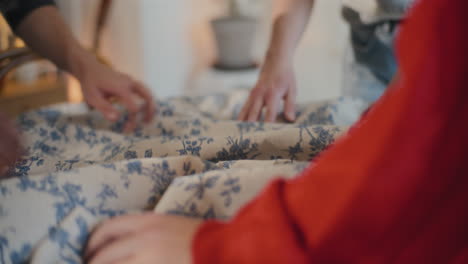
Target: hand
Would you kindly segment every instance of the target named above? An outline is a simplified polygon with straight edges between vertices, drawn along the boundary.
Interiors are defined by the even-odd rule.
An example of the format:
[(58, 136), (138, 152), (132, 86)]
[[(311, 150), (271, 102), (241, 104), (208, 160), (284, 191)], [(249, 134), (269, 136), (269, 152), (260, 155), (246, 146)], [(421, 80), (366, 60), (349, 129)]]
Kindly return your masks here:
[[(148, 123), (152, 118), (155, 108), (154, 102), (149, 92), (144, 86), (125, 75), (112, 70), (98, 61), (94, 55), (84, 49), (74, 37), (56, 8), (52, 6), (48, 6), (32, 10), (29, 15), (25, 17), (18, 27), (16, 31), (28, 45), (33, 50), (42, 56), (52, 61), (60, 68), (69, 72), (79, 80), (87, 103), (102, 113), (107, 120), (116, 121), (119, 119), (119, 112), (113, 108), (110, 99), (117, 99), (128, 110), (129, 114), (128, 120), (124, 130), (128, 131), (133, 130), (136, 126), (136, 118), (138, 113), (143, 111), (145, 114), (145, 119)], [(144, 107), (139, 107), (136, 101), (136, 96), (144, 101)]]
[(265, 122), (274, 122), (276, 119), (280, 105), (281, 100), (284, 100), (284, 108), (285, 118), (292, 123), (295, 119), (295, 108), (296, 86), (294, 71), (292, 64), (290, 63), (283, 64), (279, 63), (272, 63), (267, 61), (264, 66), (258, 82), (251, 92), (247, 101), (243, 107), (238, 118), (241, 121), (245, 121), (254, 122), (259, 120), (262, 113), (263, 108), (266, 108)]
[[(144, 85), (124, 74), (114, 71), (108, 67), (94, 60), (84, 67), (86, 70), (78, 75), (76, 75), (82, 86), (83, 93), (86, 101), (89, 105), (95, 108), (103, 114), (106, 119), (115, 122), (120, 118), (119, 113), (113, 106), (109, 99), (115, 98), (124, 105), (128, 112), (128, 119), (124, 129), (126, 131), (133, 131), (137, 124), (137, 116), (140, 112), (144, 112), (146, 122), (150, 122), (155, 112), (155, 104), (150, 92), (146, 89)], [(142, 107), (137, 102), (142, 99), (144, 104)]]
[(139, 215), (129, 215), (113, 219), (105, 222), (94, 231), (88, 243), (85, 253), (85, 257), (86, 263), (95, 264), (111, 264), (115, 263), (124, 264), (128, 264), (135, 263), (142, 264), (149, 263), (188, 264), (192, 262), (191, 248), (193, 238), (202, 220), (197, 220), (175, 216), (158, 215), (153, 213), (147, 213)]
[(4, 176), (10, 166), (12, 166), (19, 156), (20, 152), (20, 142), (18, 137), (18, 133), (13, 124), (6, 115), (0, 113), (0, 122), (1, 126), (0, 133), (0, 178)]

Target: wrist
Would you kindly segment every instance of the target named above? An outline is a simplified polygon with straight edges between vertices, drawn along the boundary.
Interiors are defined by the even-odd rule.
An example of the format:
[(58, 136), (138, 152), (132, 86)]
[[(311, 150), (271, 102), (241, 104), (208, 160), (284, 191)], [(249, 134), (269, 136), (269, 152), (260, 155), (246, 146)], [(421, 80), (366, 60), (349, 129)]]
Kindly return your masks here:
[(67, 53), (65, 66), (65, 70), (67, 71), (79, 80), (83, 80), (87, 74), (90, 69), (95, 68), (92, 66), (98, 62), (94, 55), (86, 51), (82, 47), (78, 46), (79, 47), (72, 47)]
[(287, 67), (293, 65), (293, 56), (291, 52), (283, 51), (282, 51), (278, 49), (269, 49), (265, 58), (265, 60), (264, 64), (282, 68)]

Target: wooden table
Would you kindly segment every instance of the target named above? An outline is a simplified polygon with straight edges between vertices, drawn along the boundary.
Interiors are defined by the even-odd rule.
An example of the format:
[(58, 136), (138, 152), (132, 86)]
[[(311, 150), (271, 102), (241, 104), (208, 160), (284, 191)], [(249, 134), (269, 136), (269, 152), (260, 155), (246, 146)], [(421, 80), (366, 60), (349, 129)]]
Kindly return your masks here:
[(68, 101), (67, 83), (65, 74), (61, 73), (57, 74), (49, 74), (38, 78), (38, 80), (28, 84), (24, 83), (19, 83), (13, 80), (13, 79), (5, 81), (3, 89), (0, 92), (0, 110), (12, 117), (16, 116), (23, 112), (46, 106), (52, 104), (64, 102)]

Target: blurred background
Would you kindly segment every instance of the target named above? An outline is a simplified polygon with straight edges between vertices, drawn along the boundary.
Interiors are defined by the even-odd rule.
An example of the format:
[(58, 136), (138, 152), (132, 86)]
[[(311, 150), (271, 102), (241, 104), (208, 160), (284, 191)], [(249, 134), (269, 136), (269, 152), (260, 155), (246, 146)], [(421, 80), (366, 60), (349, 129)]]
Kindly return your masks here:
[[(57, 0), (60, 9), (67, 22), (76, 36), (84, 46), (94, 50), (102, 60), (119, 70), (143, 81), (158, 98), (182, 95), (194, 95), (239, 88), (250, 88), (255, 84), (259, 70), (255, 65), (260, 65), (268, 44), (274, 10), (274, 0), (238, 0), (234, 7), (231, 0), (109, 0), (105, 1), (89, 0), (72, 1), (68, 0)], [(298, 102), (320, 100), (339, 96), (341, 83), (342, 61), (347, 35), (347, 29), (340, 15), (341, 0), (317, 0), (312, 19), (296, 55), (295, 64), (298, 82)], [(23, 65), (13, 77), (19, 83), (24, 82), (37, 85), (36, 79), (44, 78), (45, 72), (54, 72), (53, 66), (44, 62), (35, 62), (33, 66)], [(67, 75), (55, 73), (54, 81), (59, 80), (61, 89), (67, 90), (59, 95), (70, 102), (78, 102), (82, 99), (79, 90), (79, 84)], [(9, 45), (22, 46), (21, 42), (8, 35), (5, 22), (1, 21), (0, 49), (5, 50)], [(99, 17), (102, 17), (101, 28), (97, 27)], [(3, 90), (0, 94), (0, 103), (5, 93)]]

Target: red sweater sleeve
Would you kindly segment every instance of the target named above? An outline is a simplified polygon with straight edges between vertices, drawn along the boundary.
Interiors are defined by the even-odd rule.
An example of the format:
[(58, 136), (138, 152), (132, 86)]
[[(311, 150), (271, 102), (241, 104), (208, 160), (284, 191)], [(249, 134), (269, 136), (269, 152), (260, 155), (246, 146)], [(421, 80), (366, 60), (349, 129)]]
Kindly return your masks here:
[(286, 181), (278, 180), (270, 184), (263, 193), (248, 205), (230, 223), (207, 222), (198, 231), (193, 244), (194, 263), (409, 263), (460, 263), (467, 259), (468, 245), (468, 124), (468, 29), (465, 18), (468, 0), (424, 0), (417, 4), (403, 27), (398, 47), (401, 77), (349, 135), (323, 154), (315, 166), (307, 169), (294, 180)]

